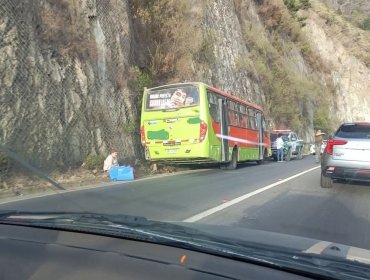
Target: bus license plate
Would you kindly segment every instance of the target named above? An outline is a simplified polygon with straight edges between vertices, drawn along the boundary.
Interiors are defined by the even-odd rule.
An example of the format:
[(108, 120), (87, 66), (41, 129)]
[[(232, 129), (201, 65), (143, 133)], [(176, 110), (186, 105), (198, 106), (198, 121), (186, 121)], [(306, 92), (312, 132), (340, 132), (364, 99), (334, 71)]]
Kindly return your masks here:
[(177, 150), (175, 149), (174, 149), (167, 150), (167, 153), (170, 154), (176, 154), (177, 152)]

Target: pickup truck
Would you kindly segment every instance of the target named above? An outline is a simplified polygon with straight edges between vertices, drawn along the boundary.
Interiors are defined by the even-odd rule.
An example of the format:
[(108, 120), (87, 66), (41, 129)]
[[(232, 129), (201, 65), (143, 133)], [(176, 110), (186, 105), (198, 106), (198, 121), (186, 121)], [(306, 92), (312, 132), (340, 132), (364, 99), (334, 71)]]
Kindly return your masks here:
[(299, 138), (297, 134), (291, 130), (274, 130), (270, 133), (272, 156), (275, 160), (277, 160), (277, 156), (276, 139), (277, 139), (279, 134), (282, 134), (284, 143), (284, 160), (289, 162), (292, 158), (301, 159), (303, 158), (303, 140)]

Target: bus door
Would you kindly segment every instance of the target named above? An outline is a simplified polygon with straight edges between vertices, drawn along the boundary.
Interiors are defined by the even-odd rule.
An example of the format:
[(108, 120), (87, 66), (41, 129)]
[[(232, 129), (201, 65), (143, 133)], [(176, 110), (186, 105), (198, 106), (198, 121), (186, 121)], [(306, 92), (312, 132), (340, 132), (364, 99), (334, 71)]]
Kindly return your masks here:
[(220, 119), (220, 124), (221, 142), (221, 160), (222, 162), (229, 161), (229, 151), (228, 130), (228, 124), (227, 111), (227, 107), (226, 100), (219, 97), (218, 102), (219, 111)]
[(262, 113), (257, 111), (256, 115), (257, 119), (257, 123), (258, 127), (257, 126), (258, 132), (258, 143), (259, 155), (259, 159), (262, 160), (264, 156), (264, 141), (263, 137), (264, 133), (263, 128), (263, 118)]

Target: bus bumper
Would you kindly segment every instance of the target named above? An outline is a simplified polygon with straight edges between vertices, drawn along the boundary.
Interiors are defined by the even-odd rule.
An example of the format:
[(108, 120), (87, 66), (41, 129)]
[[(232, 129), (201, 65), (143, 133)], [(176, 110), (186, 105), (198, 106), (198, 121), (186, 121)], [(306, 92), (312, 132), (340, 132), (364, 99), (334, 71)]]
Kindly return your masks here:
[(210, 158), (208, 151), (204, 151), (202, 148), (203, 145), (199, 144), (199, 145), (183, 145), (175, 146), (151, 146), (153, 147), (147, 146), (145, 148), (145, 156), (146, 160), (153, 161), (158, 161), (178, 163), (186, 163), (190, 164), (196, 162), (210, 162), (215, 161)]

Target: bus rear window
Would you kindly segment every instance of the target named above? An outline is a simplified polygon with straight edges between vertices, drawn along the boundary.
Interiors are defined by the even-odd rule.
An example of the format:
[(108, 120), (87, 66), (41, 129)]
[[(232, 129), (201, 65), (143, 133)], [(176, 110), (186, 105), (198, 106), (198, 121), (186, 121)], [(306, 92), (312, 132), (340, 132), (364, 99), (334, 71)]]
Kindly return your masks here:
[(199, 94), (197, 88), (194, 86), (180, 86), (178, 87), (174, 87), (149, 91), (146, 97), (146, 110), (158, 110), (176, 108), (181, 108), (193, 106), (199, 104)]

